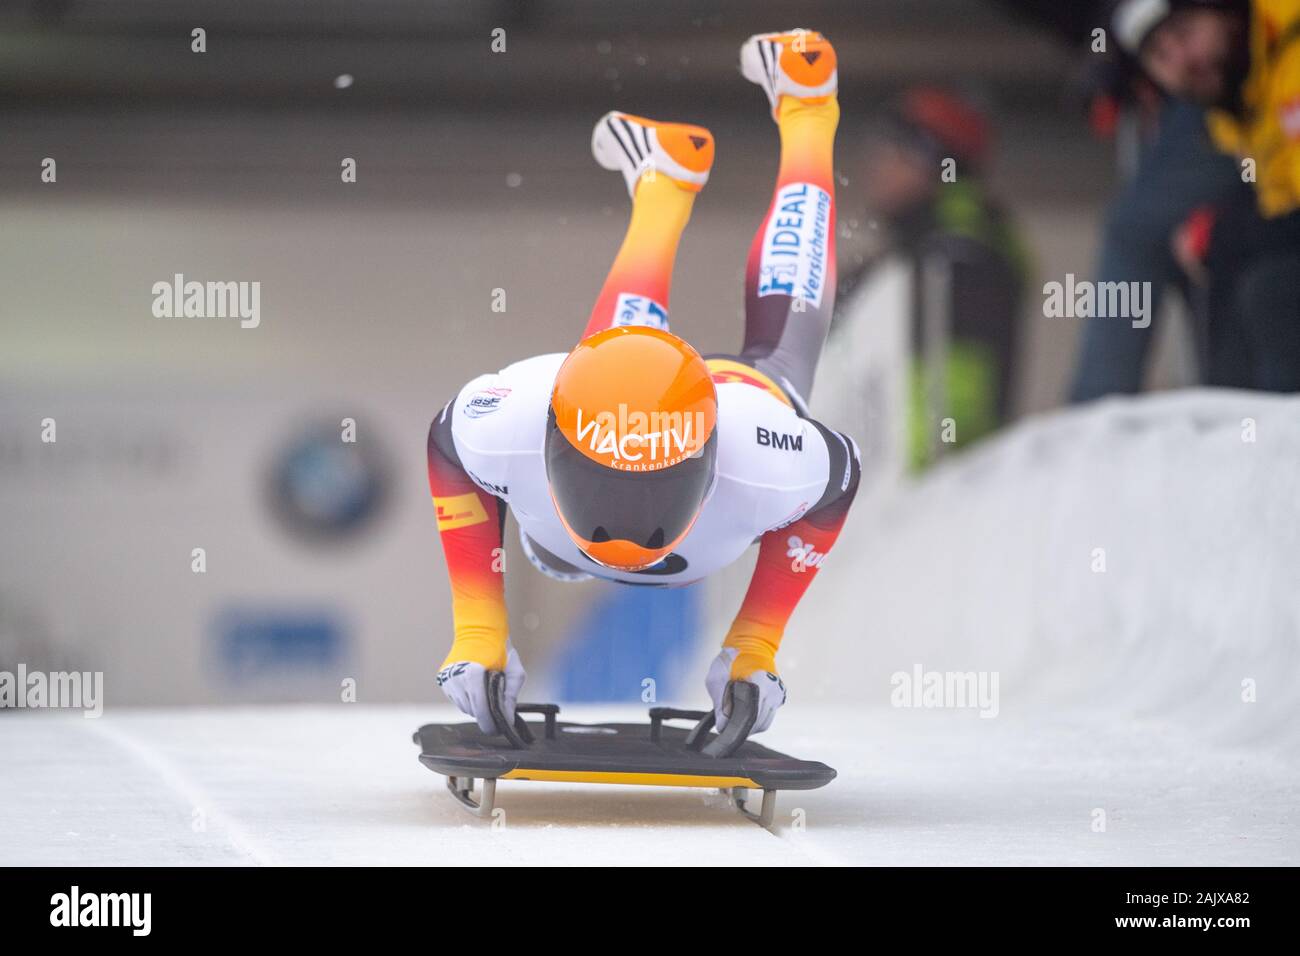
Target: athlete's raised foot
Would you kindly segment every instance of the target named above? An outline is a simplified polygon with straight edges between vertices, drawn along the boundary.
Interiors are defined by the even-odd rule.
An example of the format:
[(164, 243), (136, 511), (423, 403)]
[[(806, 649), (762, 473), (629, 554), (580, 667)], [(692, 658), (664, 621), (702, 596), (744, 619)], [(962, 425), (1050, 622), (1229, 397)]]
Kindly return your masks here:
[(622, 172), (630, 195), (634, 195), (637, 183), (643, 174), (652, 172), (669, 176), (684, 188), (697, 192), (706, 184), (714, 156), (714, 138), (706, 128), (688, 124), (661, 122), (618, 111), (611, 111), (601, 118), (593, 128), (592, 149), (594, 158), (605, 169)]
[(822, 34), (812, 30), (795, 29), (785, 32), (767, 33), (752, 35), (741, 47), (741, 72), (746, 79), (762, 87), (769, 98), (774, 117), (782, 96), (790, 96), (804, 100), (813, 100), (833, 95), (837, 93), (837, 59), (833, 46)]

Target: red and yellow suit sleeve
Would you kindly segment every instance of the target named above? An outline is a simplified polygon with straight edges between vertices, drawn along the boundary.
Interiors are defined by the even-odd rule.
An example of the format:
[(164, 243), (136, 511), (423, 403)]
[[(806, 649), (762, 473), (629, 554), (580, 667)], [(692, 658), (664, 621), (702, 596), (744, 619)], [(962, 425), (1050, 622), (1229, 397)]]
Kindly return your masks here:
[(737, 651), (729, 677), (740, 681), (759, 671), (777, 672), (775, 657), (783, 637), (786, 624), (818, 572), (822, 560), (835, 543), (847, 517), (860, 480), (860, 464), (852, 440), (819, 426), (831, 451), (831, 478), (826, 492), (814, 508), (789, 526), (767, 532), (761, 537), (758, 559), (745, 599), (722, 644)]
[(490, 670), (505, 670), (508, 634), (508, 621), (504, 591), (503, 534), (506, 505), (502, 499), (477, 487), (462, 467), (451, 439), (449, 408), (434, 421), (429, 433), (427, 453), (429, 483), (435, 507), (439, 534), (445, 556), (451, 589), (454, 636), (453, 644), (442, 666), (459, 661), (473, 661)]

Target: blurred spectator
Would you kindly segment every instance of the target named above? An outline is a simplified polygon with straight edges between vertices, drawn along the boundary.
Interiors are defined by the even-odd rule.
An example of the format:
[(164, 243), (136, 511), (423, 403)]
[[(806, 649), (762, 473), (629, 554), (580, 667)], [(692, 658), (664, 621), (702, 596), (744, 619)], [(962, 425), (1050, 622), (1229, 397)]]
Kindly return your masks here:
[(1207, 130), (1202, 105), (1167, 95), (1147, 77), (1126, 42), (1150, 5), (1138, 3), (1116, 43), (1097, 48), (1095, 30), (1108, 27), (1125, 6), (1125, 0), (1062, 4), (1044, 0), (998, 0), (1004, 7), (1057, 33), (1073, 45), (1087, 44), (1086, 61), (1071, 91), (1098, 137), (1116, 139), (1117, 164), (1124, 181), (1120, 192), (1108, 206), (1094, 278), (1099, 285), (1131, 282), (1150, 283), (1148, 322), (1136, 325), (1126, 317), (1098, 316), (1085, 319), (1078, 358), (1069, 391), (1071, 401), (1082, 402), (1117, 393), (1135, 393), (1141, 391), (1166, 292), (1172, 287), (1181, 293), (1190, 321), (1189, 333), (1196, 344), (1199, 377), (1207, 384), (1246, 387), (1254, 381), (1246, 342), (1229, 281), (1194, 285), (1176, 260), (1170, 239), (1177, 228), (1202, 206), (1247, 212), (1254, 203), (1253, 191), (1242, 179), (1234, 160), (1217, 149)]
[[(986, 189), (983, 177), (991, 151), (991, 131), (985, 114), (960, 96), (940, 89), (920, 88), (909, 91), (887, 111), (880, 129), (867, 146), (862, 180), (869, 213), (884, 230), (885, 253), (906, 257), (914, 272), (911, 325), (913, 361), (908, 440), (913, 468), (925, 465), (937, 450), (938, 423), (946, 417), (955, 421), (955, 447), (984, 436), (1009, 419), (1018, 331), (1026, 274), (1023, 246), (1012, 222)], [(869, 275), (885, 254), (875, 256), (841, 280), (842, 300)]]
[[(1235, 181), (1253, 183), (1255, 203), (1235, 202), (1231, 195), (1209, 195), (1192, 204), (1173, 226), (1172, 255), (1188, 280), (1204, 292), (1210, 303), (1209, 356), (1212, 382), (1281, 391), (1300, 391), (1300, 0), (1120, 0), (1113, 19), (1115, 36), (1163, 92), (1206, 109), (1210, 136), (1220, 152), (1238, 157), (1231, 167)], [(1179, 195), (1180, 169), (1188, 157), (1174, 154), (1143, 191)]]
[(1220, 284), (1208, 290), (1195, 289), (1174, 259), (1170, 236), (1199, 207), (1208, 203), (1220, 208), (1248, 209), (1253, 201), (1248, 185), (1243, 184), (1233, 161), (1216, 150), (1207, 133), (1202, 109), (1182, 100), (1164, 100), (1146, 118), (1135, 172), (1107, 209), (1095, 280), (1100, 283), (1150, 282), (1149, 325), (1135, 326), (1127, 317), (1099, 316), (1086, 319), (1070, 399), (1078, 403), (1114, 393), (1135, 393), (1141, 390), (1165, 290), (1172, 286), (1181, 290), (1192, 317), (1202, 380), (1210, 384), (1244, 386), (1249, 383), (1240, 329), (1230, 300)]

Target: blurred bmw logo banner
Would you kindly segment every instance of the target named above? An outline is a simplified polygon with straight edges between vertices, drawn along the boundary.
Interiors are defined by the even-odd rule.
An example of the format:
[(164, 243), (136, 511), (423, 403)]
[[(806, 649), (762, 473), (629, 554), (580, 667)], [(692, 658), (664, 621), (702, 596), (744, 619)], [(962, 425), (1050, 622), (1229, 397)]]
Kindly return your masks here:
[[(350, 442), (347, 427), (341, 428), (336, 419), (307, 426), (294, 435), (277, 454), (272, 464), (270, 493), (272, 509), (283, 526), (296, 536), (318, 543), (350, 540), (370, 526), (385, 507), (390, 491), (390, 468), (370, 429), (355, 429)], [(366, 435), (364, 441), (355, 435)]]

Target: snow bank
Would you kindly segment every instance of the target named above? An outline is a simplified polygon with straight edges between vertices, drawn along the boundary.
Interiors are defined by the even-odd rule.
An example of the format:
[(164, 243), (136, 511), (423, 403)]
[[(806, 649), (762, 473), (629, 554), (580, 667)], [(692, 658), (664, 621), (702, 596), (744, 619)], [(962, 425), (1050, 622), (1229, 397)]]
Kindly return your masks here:
[(921, 665), (926, 671), (997, 671), (1002, 713), (1038, 714), (1077, 706), (1111, 714), (1176, 720), (1220, 742), (1273, 744), (1300, 750), (1300, 398), (1227, 391), (1198, 390), (1106, 402), (1030, 420), (939, 468), (916, 484), (857, 511), (788, 632), (782, 666), (794, 692), (888, 707), (892, 675)]

